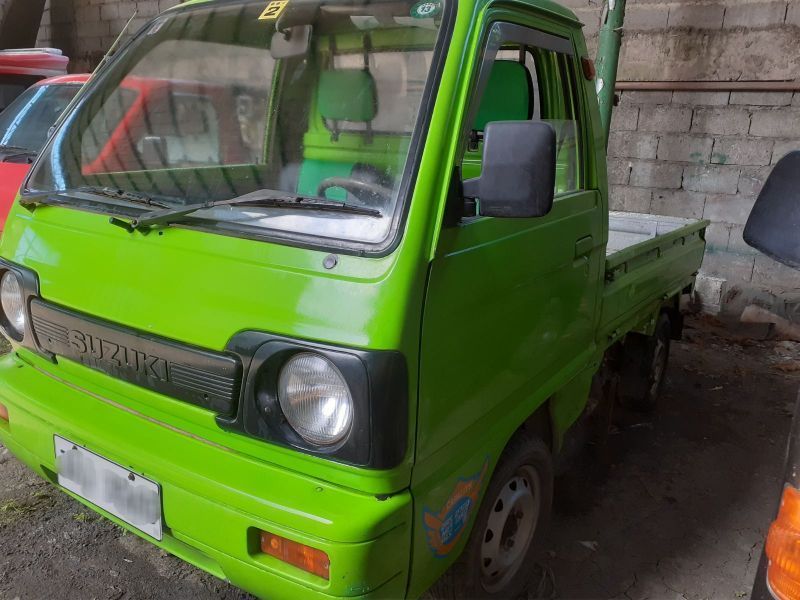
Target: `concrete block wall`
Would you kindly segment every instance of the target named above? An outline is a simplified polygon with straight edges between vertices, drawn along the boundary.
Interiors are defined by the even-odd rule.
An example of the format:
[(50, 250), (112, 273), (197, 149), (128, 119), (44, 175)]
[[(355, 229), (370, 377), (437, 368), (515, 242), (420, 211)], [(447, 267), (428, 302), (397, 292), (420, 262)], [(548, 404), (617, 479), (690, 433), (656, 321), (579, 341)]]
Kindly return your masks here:
[[(795, 80), (800, 66), (800, 0), (628, 0), (620, 77), (621, 81), (710, 81)], [(603, 0), (558, 0), (573, 10), (585, 24), (590, 54), (594, 56)]]
[[(620, 210), (709, 219), (708, 248), (702, 270), (701, 298), (706, 309), (738, 314), (748, 303), (756, 302), (800, 322), (800, 274), (752, 250), (742, 239), (743, 225), (773, 165), (788, 152), (800, 148), (800, 94), (787, 92), (707, 91), (665, 91), (623, 91), (613, 121), (609, 152), (609, 176), (612, 186), (612, 207)], [(800, 75), (800, 0), (629, 0), (620, 69), (620, 82), (793, 81)], [(573, 8), (586, 25), (590, 55), (594, 57), (603, 1), (596, 0), (560, 0)]]
[(160, 12), (179, 3), (182, 0), (47, 0), (37, 45), (58, 47), (71, 57), (70, 68), (71, 72), (87, 72), (94, 68), (134, 14), (129, 30), (133, 33)]
[(705, 275), (724, 280), (719, 297), (705, 297), (708, 308), (714, 311), (732, 302), (731, 311), (740, 304), (733, 301), (742, 293), (762, 295), (763, 290), (800, 289), (800, 273), (784, 267), (751, 249), (742, 239), (742, 232), (753, 203), (773, 165), (790, 150), (800, 149), (800, 95), (789, 92), (652, 92), (630, 91), (621, 94), (620, 104), (614, 117), (609, 146), (609, 170), (612, 209), (705, 219), (712, 221), (707, 233), (708, 249), (702, 271)]

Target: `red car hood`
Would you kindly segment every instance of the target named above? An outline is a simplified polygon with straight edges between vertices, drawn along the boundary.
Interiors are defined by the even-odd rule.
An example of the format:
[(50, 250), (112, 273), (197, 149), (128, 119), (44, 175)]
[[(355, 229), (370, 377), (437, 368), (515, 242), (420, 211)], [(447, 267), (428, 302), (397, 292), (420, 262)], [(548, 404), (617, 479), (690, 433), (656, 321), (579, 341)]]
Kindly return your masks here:
[(31, 165), (26, 163), (0, 163), (0, 231), (4, 228), (5, 222), (11, 207), (24, 180), (29, 170)]

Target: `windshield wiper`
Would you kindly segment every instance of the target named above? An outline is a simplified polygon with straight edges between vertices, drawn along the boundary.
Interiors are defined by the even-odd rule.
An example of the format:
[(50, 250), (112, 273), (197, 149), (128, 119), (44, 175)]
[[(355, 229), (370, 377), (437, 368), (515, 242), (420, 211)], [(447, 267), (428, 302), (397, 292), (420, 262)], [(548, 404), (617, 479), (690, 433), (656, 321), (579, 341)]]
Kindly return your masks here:
[(21, 153), (28, 152), (33, 152), (29, 149), (21, 146), (9, 145), (0, 145), (0, 152), (17, 152)]
[(2, 162), (12, 162), (16, 159), (21, 158), (26, 158), (30, 163), (38, 155), (38, 151), (28, 149), (20, 146), (4, 145), (0, 145), (0, 153), (2, 156)]
[(175, 205), (156, 200), (146, 194), (139, 192), (133, 192), (122, 189), (107, 187), (83, 186), (70, 193), (78, 192), (82, 193), (98, 195), (111, 199), (118, 199), (129, 203), (164, 208), (171, 208)]
[(262, 189), (230, 199), (213, 201), (181, 207), (145, 213), (128, 221), (119, 219), (114, 224), (133, 230), (174, 223), (196, 212), (217, 207), (230, 206), (249, 206), (261, 208), (278, 208), (308, 210), (333, 211), (380, 218), (383, 214), (377, 209), (354, 205), (318, 198), (312, 198), (296, 195), (288, 195), (274, 190)]
[(132, 205), (138, 206), (157, 207), (167, 209), (171, 209), (174, 205), (155, 200), (144, 194), (109, 187), (89, 186), (83, 186), (74, 189), (20, 197), (20, 204), (30, 209), (40, 205), (57, 204), (67, 204), (54, 198), (54, 196), (66, 196), (72, 198), (109, 205), (128, 208)]

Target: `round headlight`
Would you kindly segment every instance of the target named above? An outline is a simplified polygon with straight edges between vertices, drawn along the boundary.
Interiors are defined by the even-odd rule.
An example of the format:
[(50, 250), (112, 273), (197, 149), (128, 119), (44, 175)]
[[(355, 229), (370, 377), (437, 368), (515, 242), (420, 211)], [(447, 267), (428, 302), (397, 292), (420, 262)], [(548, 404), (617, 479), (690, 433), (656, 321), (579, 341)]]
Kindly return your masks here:
[(353, 419), (353, 400), (348, 386), (340, 372), (331, 361), (320, 355), (309, 353), (301, 353), (292, 357), (285, 365), (280, 373), (278, 385), (278, 397), (281, 408), (291, 427), (306, 441), (316, 445), (327, 446), (335, 444), (340, 441), (349, 433)]
[(0, 301), (7, 326), (12, 330), (7, 333), (15, 334), (20, 337), (24, 334), (25, 326), (25, 320), (24, 299), (21, 282), (15, 273), (9, 271), (4, 274), (0, 283)]

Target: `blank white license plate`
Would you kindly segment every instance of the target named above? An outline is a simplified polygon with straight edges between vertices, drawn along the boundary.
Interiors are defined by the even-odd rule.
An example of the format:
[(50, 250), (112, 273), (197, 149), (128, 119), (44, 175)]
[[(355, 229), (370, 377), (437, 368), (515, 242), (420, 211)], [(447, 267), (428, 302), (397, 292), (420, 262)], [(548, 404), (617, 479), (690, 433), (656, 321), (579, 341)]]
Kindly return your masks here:
[(59, 436), (54, 436), (58, 484), (159, 541), (162, 539), (162, 521), (160, 489), (158, 484), (139, 475)]

